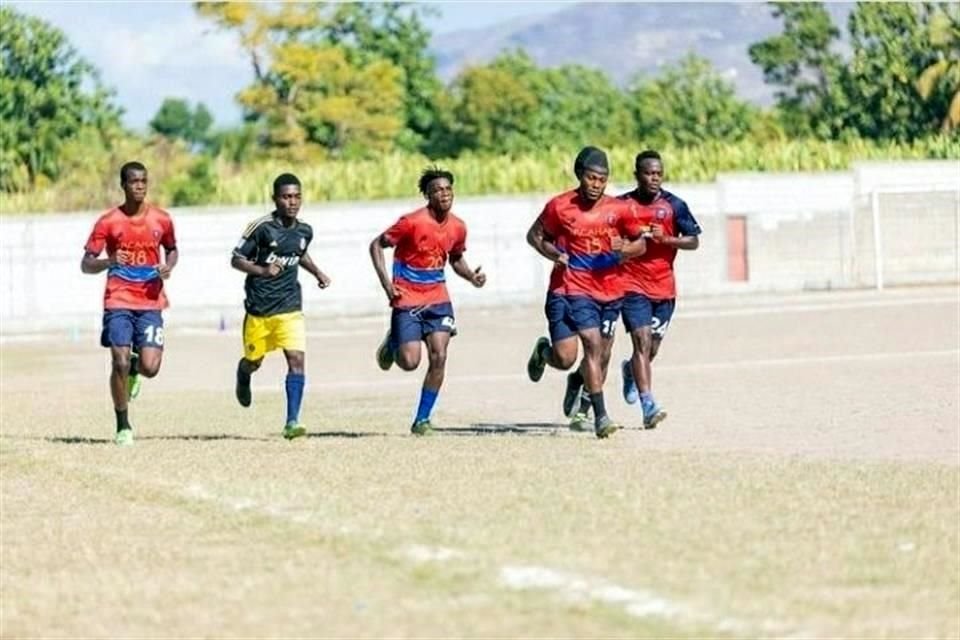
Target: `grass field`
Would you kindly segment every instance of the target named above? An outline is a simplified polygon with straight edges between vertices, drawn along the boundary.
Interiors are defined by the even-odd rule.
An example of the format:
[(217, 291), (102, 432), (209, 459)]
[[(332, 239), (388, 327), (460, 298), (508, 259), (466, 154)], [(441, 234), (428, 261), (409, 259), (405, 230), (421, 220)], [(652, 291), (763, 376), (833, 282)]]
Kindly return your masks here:
[[(626, 430), (605, 441), (567, 430), (559, 408), (564, 378), (551, 370), (537, 386), (524, 377), (527, 352), (544, 325), (538, 308), (460, 311), (434, 437), (415, 439), (407, 431), (422, 373), (379, 372), (373, 358), (385, 318), (309, 321), (308, 380), (304, 419), (310, 436), (290, 443), (280, 439), (283, 366), (275, 354), (254, 379), (254, 406), (244, 411), (231, 396), (240, 336), (169, 326), (164, 367), (131, 408), (139, 440), (132, 449), (112, 446), (113, 417), (106, 389), (107, 357), (91, 334), (78, 343), (59, 339), (2, 343), (0, 635), (6, 637), (862, 637), (960, 637), (960, 299), (956, 287), (891, 291), (682, 301), (654, 370), (656, 390), (671, 417), (656, 431)], [(639, 425), (639, 415), (619, 399), (619, 375), (612, 375), (607, 388), (610, 413), (622, 422)], [(621, 333), (616, 351), (628, 349)]]

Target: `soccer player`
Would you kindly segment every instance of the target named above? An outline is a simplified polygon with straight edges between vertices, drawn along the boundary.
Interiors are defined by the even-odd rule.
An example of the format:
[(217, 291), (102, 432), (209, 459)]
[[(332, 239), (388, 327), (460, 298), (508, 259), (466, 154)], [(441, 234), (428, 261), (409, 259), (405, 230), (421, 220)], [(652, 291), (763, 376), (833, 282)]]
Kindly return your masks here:
[[(620, 309), (621, 292), (619, 265), (623, 258), (643, 249), (641, 239), (624, 245), (623, 239), (635, 233), (632, 209), (626, 202), (604, 195), (609, 173), (608, 157), (602, 150), (588, 146), (581, 150), (574, 163), (574, 172), (579, 182), (578, 187), (552, 198), (528, 231), (527, 240), (537, 252), (555, 263), (545, 305), (550, 337), (538, 337), (527, 365), (528, 375), (534, 383), (541, 379), (546, 365), (566, 371), (577, 361), (578, 343), (583, 343), (584, 357), (582, 381), (588, 391), (595, 414), (594, 430), (597, 438), (605, 438), (620, 428), (606, 413), (602, 388), (604, 343), (612, 340)], [(579, 395), (579, 385), (574, 399)]]
[[(169, 278), (179, 256), (172, 219), (166, 211), (146, 202), (149, 175), (144, 165), (138, 162), (127, 162), (120, 168), (120, 185), (124, 193), (124, 203), (107, 211), (97, 220), (85, 246), (81, 266), (82, 273), (93, 274), (107, 271), (101, 344), (111, 351), (112, 367), (109, 380), (116, 418), (115, 442), (119, 445), (133, 445), (133, 429), (128, 417), (128, 402), (139, 394), (142, 376), (149, 378), (156, 376), (161, 366), (164, 343), (164, 327), (162, 310), (168, 306), (163, 281)], [(99, 257), (106, 250), (106, 258)]]
[(301, 182), (294, 174), (285, 173), (278, 176), (273, 182), (273, 198), (275, 211), (249, 223), (233, 253), (230, 266), (248, 275), (245, 281), (245, 315), (243, 329), (244, 356), (239, 360), (236, 373), (236, 397), (241, 406), (248, 407), (252, 403), (251, 376), (261, 365), (266, 353), (282, 348), (288, 367), (285, 383), (287, 407), (283, 437), (289, 440), (305, 435), (306, 429), (299, 420), (305, 380), (305, 356), (306, 340), (301, 288), (298, 279), (298, 266), (309, 272), (315, 279), (319, 288), (324, 289), (330, 285), (331, 279), (319, 269), (308, 254), (308, 247), (313, 238), (312, 227), (297, 218), (302, 203)]
[[(426, 206), (403, 216), (370, 243), (369, 250), (373, 266), (392, 309), (390, 329), (377, 351), (377, 362), (381, 369), (388, 370), (395, 361), (404, 371), (415, 371), (421, 360), (421, 341), (425, 342), (429, 362), (411, 431), (415, 435), (427, 435), (432, 431), (431, 414), (444, 379), (448, 343), (456, 331), (454, 312), (445, 283), (445, 266), (448, 261), (457, 275), (479, 288), (484, 286), (487, 279), (480, 266), (472, 270), (465, 259), (467, 229), (464, 222), (452, 212), (454, 175), (450, 172), (433, 166), (424, 171), (419, 180), (419, 190), (426, 200)], [(394, 247), (392, 277), (387, 272), (384, 249)]]
[(639, 400), (645, 428), (654, 428), (667, 416), (653, 397), (651, 366), (669, 326), (675, 308), (676, 286), (673, 266), (678, 250), (696, 250), (699, 246), (700, 227), (685, 201), (661, 188), (664, 170), (660, 153), (647, 149), (636, 156), (635, 167), (636, 189), (619, 197), (634, 203), (647, 240), (646, 253), (625, 262), (623, 266), (624, 296), (622, 314), (625, 327), (631, 336), (633, 344), (632, 358), (621, 363), (624, 400), (631, 405)]

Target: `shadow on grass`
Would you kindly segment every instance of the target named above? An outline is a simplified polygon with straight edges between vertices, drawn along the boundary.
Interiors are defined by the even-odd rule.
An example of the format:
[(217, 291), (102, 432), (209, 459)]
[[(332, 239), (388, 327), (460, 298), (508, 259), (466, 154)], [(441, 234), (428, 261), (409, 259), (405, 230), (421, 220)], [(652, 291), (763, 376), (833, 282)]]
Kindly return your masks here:
[(465, 436), (510, 435), (541, 436), (555, 436), (568, 431), (568, 425), (561, 423), (545, 423), (535, 422), (533, 423), (474, 423), (464, 427), (435, 427), (434, 431), (438, 434), (444, 435)]
[[(137, 441), (165, 440), (170, 441), (222, 441), (226, 440), (237, 441), (269, 441), (273, 438), (222, 434), (184, 434), (180, 435), (161, 435), (135, 436)], [(33, 440), (44, 441), (57, 444), (101, 445), (114, 443), (113, 438), (100, 438), (80, 436), (18, 436), (4, 435), (3, 438), (10, 439)]]
[(308, 432), (305, 437), (310, 438), (345, 438), (350, 439), (354, 438), (377, 437), (387, 437), (398, 434), (392, 434), (380, 432), (364, 432), (342, 431), (316, 431), (312, 432)]

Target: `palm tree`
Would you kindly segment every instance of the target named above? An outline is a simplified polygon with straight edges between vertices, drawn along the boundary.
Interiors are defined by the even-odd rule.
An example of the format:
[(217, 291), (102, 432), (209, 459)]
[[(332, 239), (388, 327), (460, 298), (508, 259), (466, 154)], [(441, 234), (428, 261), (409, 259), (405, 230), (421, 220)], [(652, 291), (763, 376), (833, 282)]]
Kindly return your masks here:
[(931, 44), (935, 47), (938, 59), (923, 70), (916, 82), (917, 89), (923, 99), (928, 100), (937, 93), (937, 89), (941, 87), (952, 96), (949, 106), (941, 124), (941, 131), (948, 132), (960, 125), (960, 13), (955, 6), (946, 8), (941, 6), (931, 18), (929, 24)]

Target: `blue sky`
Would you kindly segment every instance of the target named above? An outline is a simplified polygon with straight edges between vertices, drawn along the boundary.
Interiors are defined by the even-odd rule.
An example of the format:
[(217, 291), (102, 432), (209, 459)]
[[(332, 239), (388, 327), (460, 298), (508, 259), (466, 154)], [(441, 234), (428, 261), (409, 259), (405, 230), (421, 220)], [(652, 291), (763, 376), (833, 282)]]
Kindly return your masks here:
[[(213, 113), (218, 124), (234, 124), (241, 115), (233, 99), (237, 91), (249, 83), (251, 76), (248, 59), (243, 56), (231, 35), (213, 30), (210, 25), (196, 16), (190, 2), (43, 2), (18, 0), (8, 3), (18, 10), (41, 18), (63, 30), (79, 54), (100, 70), (104, 84), (115, 89), (117, 101), (126, 110), (125, 121), (130, 126), (144, 129), (166, 96), (204, 102)], [(429, 19), (429, 27), (436, 34), (489, 25), (514, 18), (546, 14), (564, 8), (564, 2), (430, 2), (442, 14)]]

